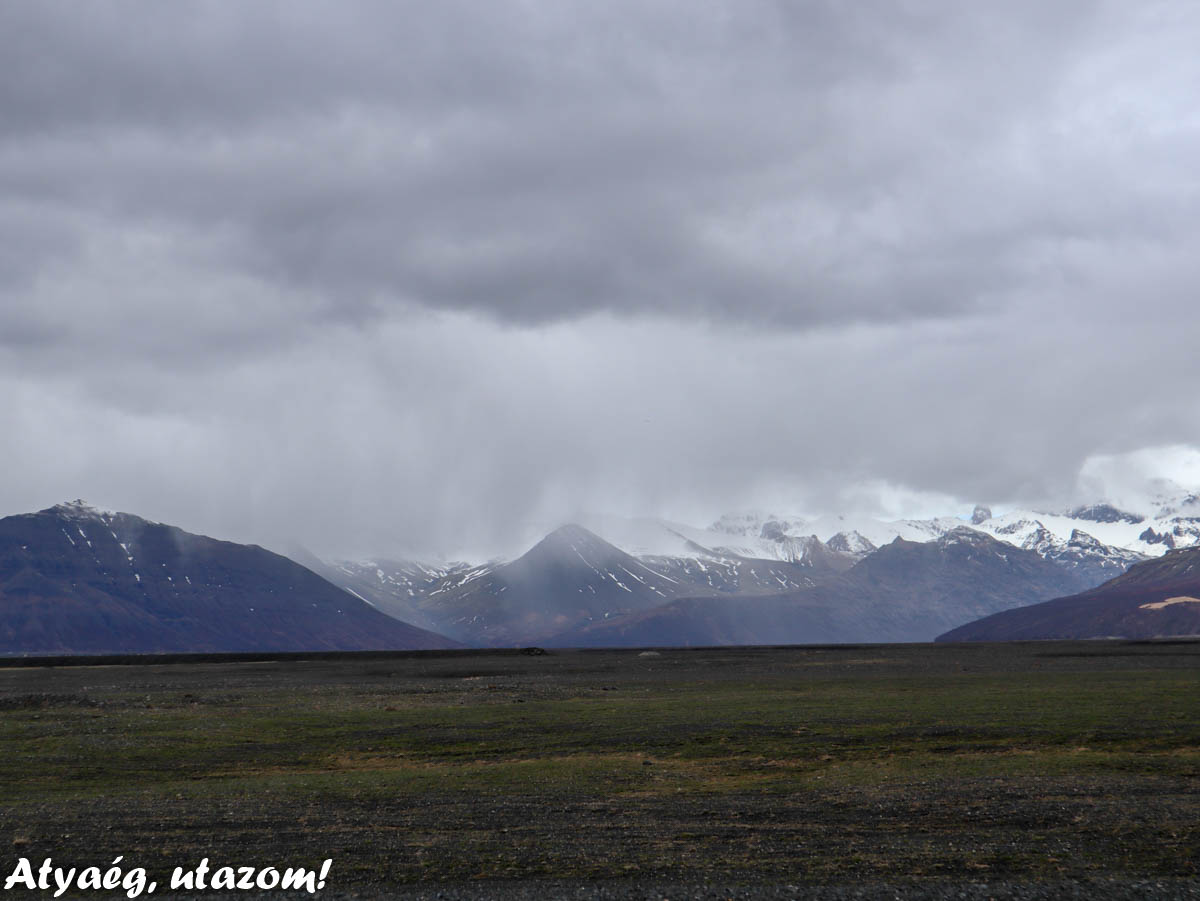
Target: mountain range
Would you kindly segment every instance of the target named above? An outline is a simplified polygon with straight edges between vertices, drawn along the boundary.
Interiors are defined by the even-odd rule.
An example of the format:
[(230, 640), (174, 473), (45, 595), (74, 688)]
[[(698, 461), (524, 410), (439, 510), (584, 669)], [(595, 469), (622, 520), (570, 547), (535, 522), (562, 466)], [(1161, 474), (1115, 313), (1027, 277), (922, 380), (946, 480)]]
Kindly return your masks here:
[(756, 513), (723, 516), (704, 530), (662, 520), (609, 517), (584, 518), (581, 523), (613, 543), (637, 555), (691, 556), (697, 553), (714, 553), (756, 558), (791, 559), (800, 543), (816, 538), (837, 549), (866, 553), (898, 538), (917, 542), (930, 541), (965, 525), (1005, 542), (1090, 569), (1098, 579), (1111, 578), (1133, 563), (1175, 548), (1200, 544), (1200, 496), (1180, 490), (1177, 497), (1162, 496), (1136, 512), (1101, 503), (1057, 511), (1012, 510), (995, 516), (989, 508), (977, 505), (970, 518), (948, 517), (886, 521), (860, 516), (827, 516), (813, 519)]
[(593, 516), (553, 533), (519, 559), (478, 565), (375, 561), (316, 564), (324, 576), (398, 616), (472, 645), (522, 643), (602, 645), (925, 640), (982, 616), (1097, 586), (1168, 550), (1200, 542), (1200, 501), (1193, 492), (1164, 492), (1136, 511), (1101, 502), (1059, 511), (1010, 511), (998, 516), (978, 505), (969, 519), (954, 517), (886, 522), (864, 517), (803, 518), (751, 513), (723, 516), (705, 529), (662, 520)]
[(850, 569), (859, 555), (832, 549), (816, 539), (806, 540), (806, 549), (791, 560), (741, 558), (697, 551), (691, 557), (633, 556), (579, 525), (571, 524), (556, 529), (515, 561), (478, 566), (451, 565), (442, 569), (394, 562), (323, 565), (317, 570), (337, 584), (359, 591), (387, 612), (419, 622), (466, 643), (487, 646), (552, 641), (558, 634), (583, 628), (592, 623), (647, 610), (681, 597), (720, 597), (785, 594), (811, 588), (824, 576)]
[(604, 646), (755, 644), (790, 644), (924, 641), (955, 624), (1019, 605), (1069, 592), (1091, 584), (1079, 570), (1049, 561), (1032, 551), (1011, 547), (985, 534), (961, 526), (932, 541), (918, 543), (898, 539), (865, 556), (851, 568), (842, 572), (828, 571), (806, 588), (736, 597), (692, 596), (643, 611), (614, 617), (551, 638), (552, 644)]
[[(1172, 634), (1189, 626), (1200, 590), (1147, 599), (1147, 586), (1175, 584), (1165, 575), (1133, 576), (1200, 551), (1200, 499), (1180, 491), (1137, 511), (1102, 502), (1057, 512), (1010, 511), (998, 517), (978, 506), (970, 518), (888, 521), (832, 516), (817, 520), (757, 514), (729, 515), (702, 529), (659, 520), (594, 517), (556, 529), (515, 560), (443, 563), (390, 558), (365, 561), (326, 561), (298, 547), (283, 557), (259, 547), (218, 541), (123, 513), (107, 513), (76, 502), (0, 520), (0, 654), (436, 648), (459, 646), (628, 646), (920, 641), (1045, 635)], [(1083, 612), (1120, 595), (1140, 610), (1112, 622)], [(1057, 619), (1028, 620), (1020, 610), (1049, 610)]]

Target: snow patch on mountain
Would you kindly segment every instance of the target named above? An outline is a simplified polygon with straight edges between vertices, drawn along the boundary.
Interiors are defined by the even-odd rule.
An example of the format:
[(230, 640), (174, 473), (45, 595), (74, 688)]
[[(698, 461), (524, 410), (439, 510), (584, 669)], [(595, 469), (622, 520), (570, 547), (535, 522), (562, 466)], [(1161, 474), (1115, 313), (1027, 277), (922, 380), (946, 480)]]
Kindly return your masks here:
[[(856, 557), (862, 556), (896, 537), (885, 528), (867, 528), (875, 537), (854, 524), (841, 529), (841, 518), (807, 521), (798, 517), (782, 517), (760, 514), (737, 514), (722, 518), (708, 528), (699, 528), (665, 520), (596, 515), (584, 517), (581, 522), (587, 528), (628, 553), (644, 557), (693, 558), (728, 561), (743, 558), (774, 560), (803, 564), (812, 562), (816, 556), (830, 550)], [(936, 537), (936, 533), (915, 527), (905, 530), (904, 538), (921, 541)]]
[(858, 532), (854, 530), (838, 532), (826, 542), (826, 546), (833, 550), (850, 554), (857, 557), (865, 556), (877, 549), (875, 545)]
[(82, 499), (77, 499), (55, 505), (51, 510), (65, 519), (75, 522), (95, 521), (105, 523), (109, 522), (118, 515), (115, 511), (99, 508)]

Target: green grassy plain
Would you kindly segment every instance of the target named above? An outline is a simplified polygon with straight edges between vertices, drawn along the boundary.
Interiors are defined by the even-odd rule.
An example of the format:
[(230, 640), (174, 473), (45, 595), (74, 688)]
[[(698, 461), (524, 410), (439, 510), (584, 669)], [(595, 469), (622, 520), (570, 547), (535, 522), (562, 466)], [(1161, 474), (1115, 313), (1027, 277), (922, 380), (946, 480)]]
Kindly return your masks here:
[(344, 889), (521, 878), (823, 883), (922, 880), (1195, 877), (1200, 856), (1200, 643), (1109, 643), (680, 650), (642, 658), (637, 651), (402, 655), (387, 659), (0, 669), (0, 838), (16, 855), (104, 865), (119, 853), (161, 872), (206, 858), (240, 864), (309, 865), (334, 857), (333, 883)]

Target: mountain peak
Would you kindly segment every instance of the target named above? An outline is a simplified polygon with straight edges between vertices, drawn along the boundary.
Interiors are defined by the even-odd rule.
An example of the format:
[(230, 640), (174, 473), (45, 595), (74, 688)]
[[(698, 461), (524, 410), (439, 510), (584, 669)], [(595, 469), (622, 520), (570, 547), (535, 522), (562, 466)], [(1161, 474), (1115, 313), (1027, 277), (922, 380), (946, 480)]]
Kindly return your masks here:
[(956, 544), (963, 543), (980, 546), (1000, 543), (990, 535), (967, 526), (959, 526), (949, 530), (936, 540), (940, 547)]
[(92, 520), (108, 518), (115, 515), (113, 511), (103, 510), (92, 505), (82, 499), (77, 499), (58, 504), (42, 512), (51, 512), (69, 519), (87, 519)]
[(560, 526), (548, 534), (524, 554), (520, 559), (527, 560), (565, 559), (571, 561), (582, 560), (589, 565), (616, 557), (627, 556), (624, 551), (582, 526), (572, 523)]
[(802, 521), (796, 517), (781, 517), (774, 514), (755, 511), (747, 511), (734, 514), (725, 514), (708, 527), (712, 531), (738, 537), (753, 536), (769, 538), (774, 534), (791, 533), (802, 526)]
[(1068, 541), (1068, 545), (1095, 550), (1099, 550), (1105, 548), (1104, 544), (1088, 533), (1077, 528), (1071, 530), (1072, 531)]
[(856, 530), (838, 532), (827, 541), (826, 545), (829, 549), (861, 557), (875, 550), (876, 546)]
[(1066, 515), (1070, 518), (1099, 523), (1126, 523), (1136, 525), (1144, 521), (1144, 516), (1122, 510), (1109, 503), (1103, 502), (1086, 506), (1077, 507), (1069, 511)]
[(575, 523), (568, 523), (560, 526), (549, 533), (538, 543), (544, 543), (548, 541), (555, 543), (582, 544), (609, 544), (604, 539), (588, 529)]

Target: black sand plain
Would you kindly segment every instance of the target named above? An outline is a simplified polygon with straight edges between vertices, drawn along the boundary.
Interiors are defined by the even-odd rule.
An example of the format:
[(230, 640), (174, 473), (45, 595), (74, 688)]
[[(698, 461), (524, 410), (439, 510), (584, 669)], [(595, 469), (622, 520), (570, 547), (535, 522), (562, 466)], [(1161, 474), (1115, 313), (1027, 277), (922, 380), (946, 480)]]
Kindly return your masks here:
[(20, 857), (67, 866), (144, 866), (167, 898), (170, 872), (208, 858), (210, 866), (313, 867), (334, 860), (322, 897), (521, 898), (913, 898), (1200, 897), (1200, 643), (1188, 640), (591, 651), (488, 651), (158, 660), (58, 660), (56, 664), (0, 667), (0, 841), (8, 851), (7, 877)]

